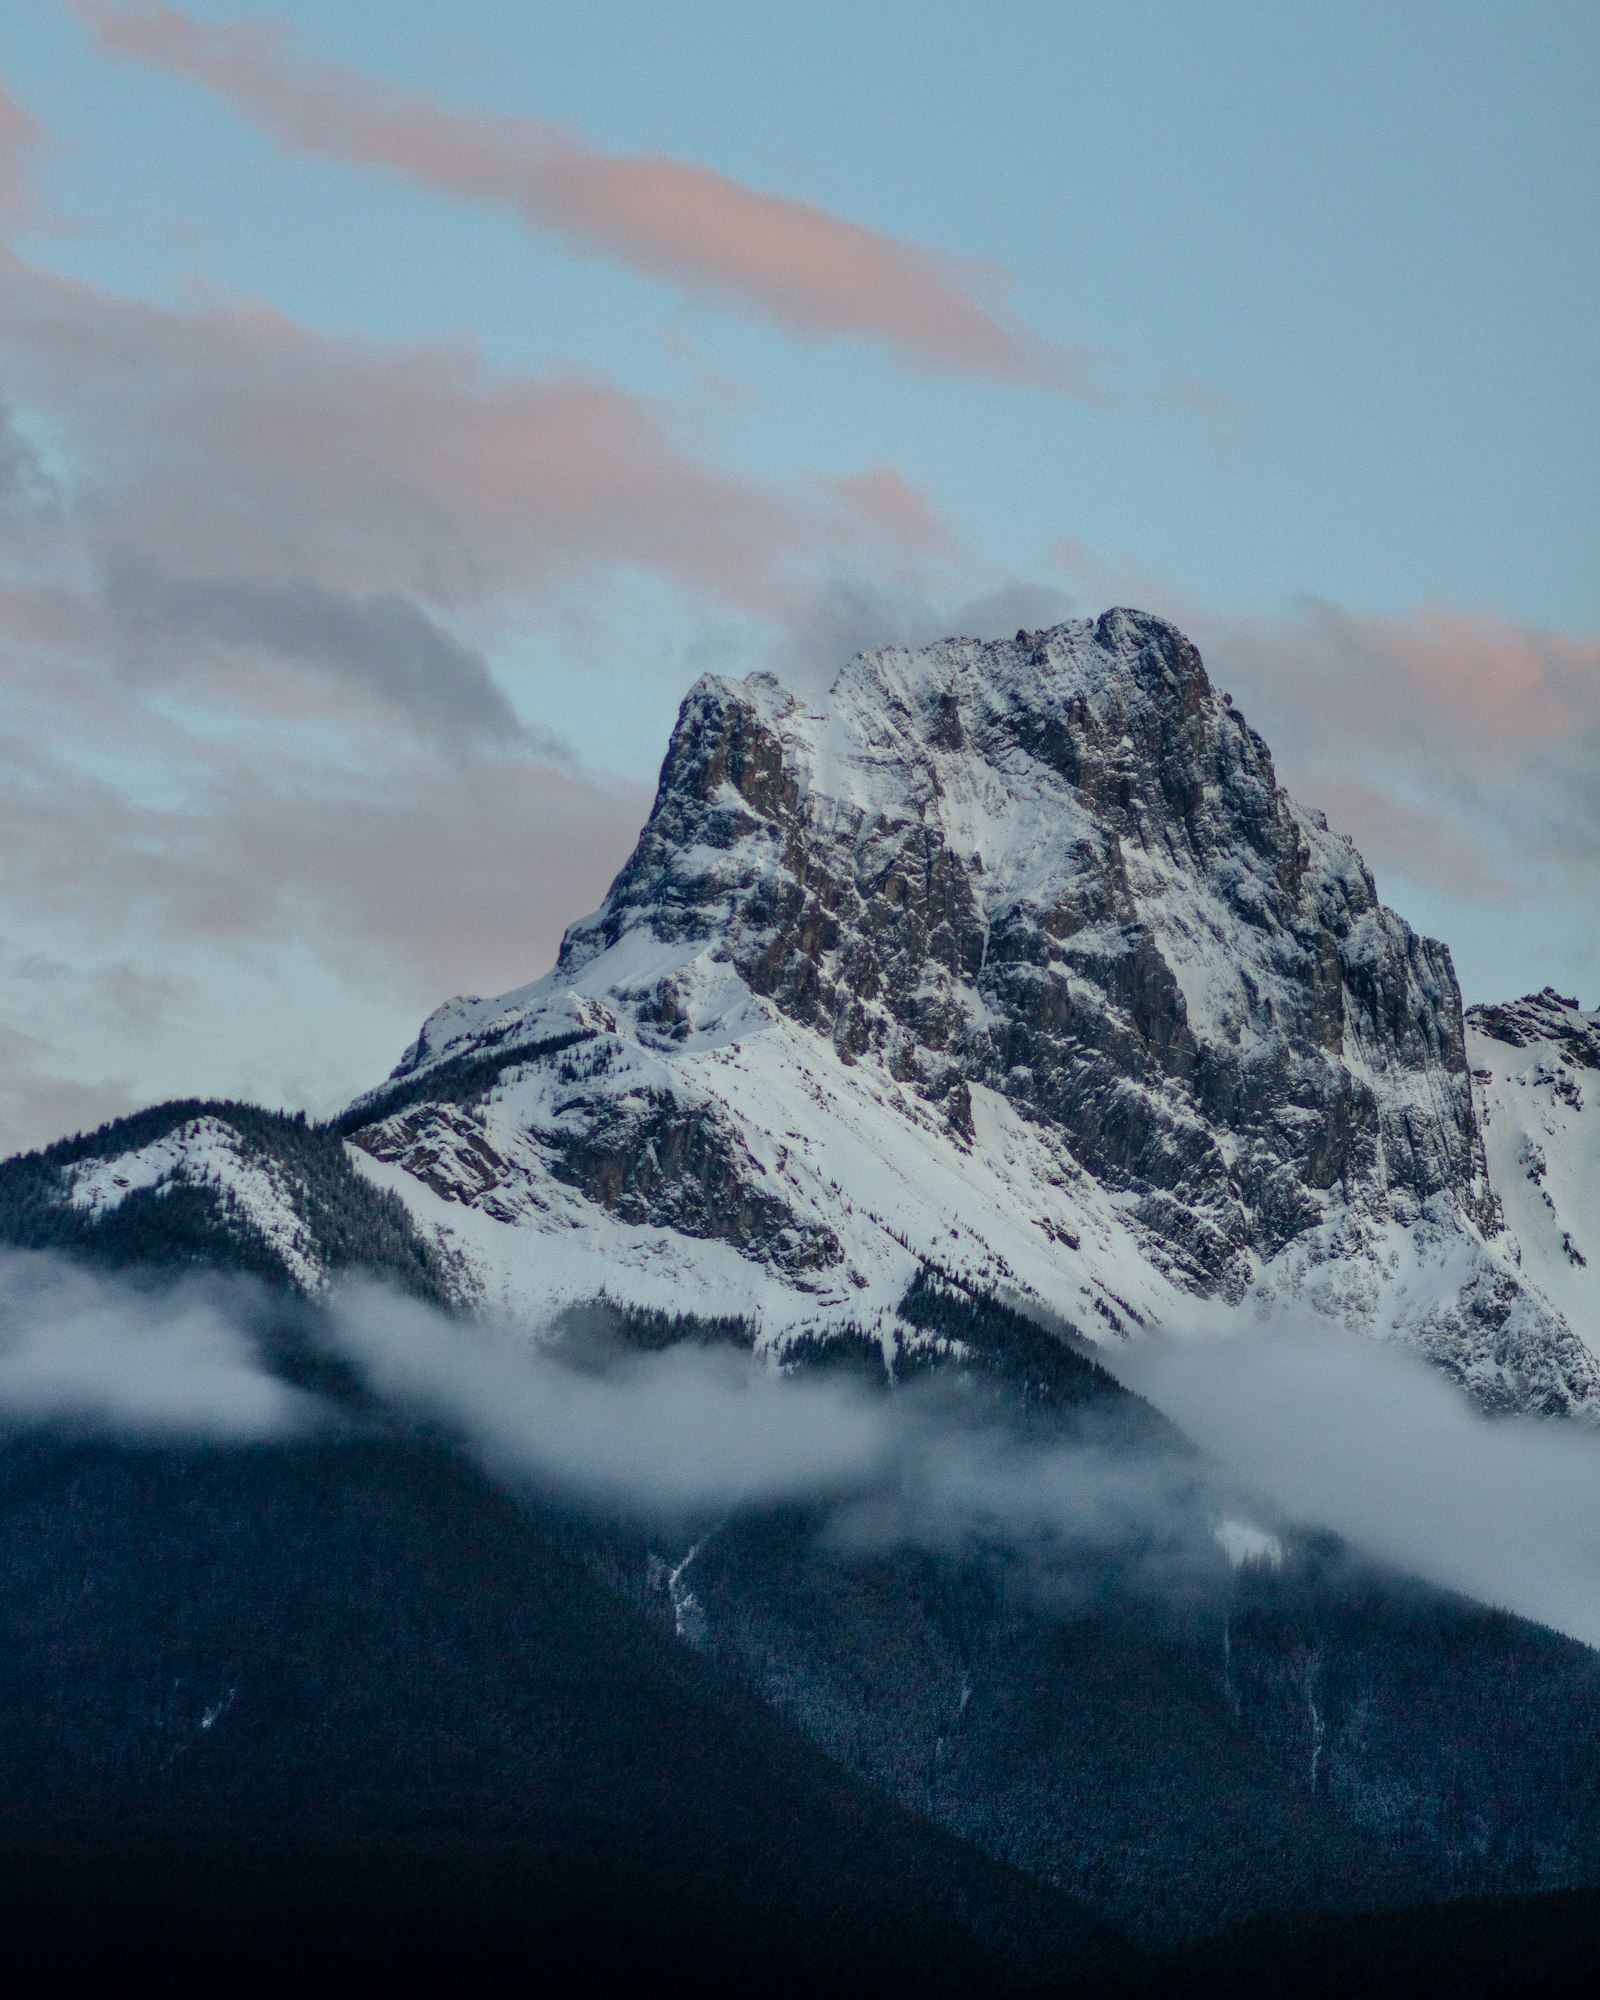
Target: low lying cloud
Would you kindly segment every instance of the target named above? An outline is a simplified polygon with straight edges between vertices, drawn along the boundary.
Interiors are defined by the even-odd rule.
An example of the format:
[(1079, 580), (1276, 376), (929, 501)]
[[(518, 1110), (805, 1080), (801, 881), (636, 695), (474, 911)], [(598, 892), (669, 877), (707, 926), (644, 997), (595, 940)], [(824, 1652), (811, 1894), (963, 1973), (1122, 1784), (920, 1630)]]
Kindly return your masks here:
[(528, 1343), (527, 1333), (451, 1323), (421, 1304), (358, 1287), (342, 1295), (328, 1321), (328, 1337), (385, 1400), (453, 1428), (496, 1478), (691, 1531), (745, 1507), (798, 1501), (822, 1508), (821, 1533), (840, 1550), (859, 1552), (914, 1547), (958, 1553), (978, 1547), (1013, 1557), (1035, 1590), (1060, 1598), (1079, 1588), (1083, 1560), (1114, 1568), (1123, 1587), (1167, 1600), (1217, 1588), (1227, 1571), (1214, 1531), (1230, 1504), (1219, 1484), (1182, 1448), (1165, 1448), (1088, 1414), (1050, 1435), (1023, 1432), (971, 1387), (927, 1382), (887, 1395), (840, 1374), (807, 1372), (786, 1376), (745, 1352), (686, 1343), (656, 1353), (590, 1349), (574, 1359), (560, 1348)]
[(910, 367), (1026, 382), (1097, 401), (1084, 356), (1053, 347), (1009, 321), (1000, 302), (1010, 279), (993, 263), (952, 257), (859, 225), (805, 202), (760, 192), (705, 168), (657, 155), (606, 154), (570, 132), (540, 119), (451, 111), (428, 95), (382, 85), (335, 66), (293, 60), (279, 35), (256, 26), (203, 24), (169, 5), (114, 7), (97, 0), (72, 0), (102, 46), (193, 80), (231, 101), (286, 149), (388, 171), (449, 198), (509, 210), (534, 229), (554, 234), (579, 255), (601, 256), (688, 293), (749, 310), (807, 339), (860, 338), (879, 341)]
[[(374, 1286), (355, 1284), (326, 1300), (318, 1334), (387, 1405), (451, 1430), (496, 1479), (571, 1503), (693, 1531), (747, 1507), (803, 1502), (820, 1508), (823, 1535), (846, 1552), (918, 1548), (1005, 1554), (1038, 1593), (1068, 1597), (1088, 1566), (1140, 1595), (1183, 1604), (1220, 1587), (1233, 1551), (1272, 1550), (1273, 1523), (1329, 1529), (1393, 1567), (1600, 1645), (1600, 1435), (1567, 1422), (1486, 1420), (1420, 1358), (1370, 1341), (1301, 1329), (1213, 1339), (1152, 1340), (1110, 1353), (1122, 1378), (1169, 1416), (1208, 1458), (1085, 1413), (1053, 1430), (1018, 1426), (969, 1385), (926, 1383), (886, 1395), (842, 1374), (783, 1375), (743, 1351), (686, 1343), (658, 1352), (530, 1340), (525, 1330), (462, 1322)], [(252, 1441), (298, 1435), (332, 1412), (269, 1373), (253, 1340), (254, 1295), (216, 1280), (155, 1284), (87, 1270), (45, 1253), (0, 1253), (0, 1426), (48, 1424), (130, 1437)]]
[(316, 1419), (312, 1398), (277, 1379), (262, 1366), (232, 1288), (200, 1280), (145, 1287), (41, 1253), (0, 1252), (0, 1427), (44, 1425), (151, 1441), (212, 1440), (247, 1443), (298, 1434)]
[(460, 1430), (492, 1471), (588, 1501), (670, 1516), (715, 1513), (737, 1505), (816, 1496), (849, 1487), (882, 1472), (892, 1443), (882, 1409), (845, 1383), (819, 1378), (789, 1381), (737, 1351), (684, 1344), (651, 1354), (616, 1354), (604, 1371), (575, 1368), (518, 1336), (450, 1322), (421, 1304), (359, 1287), (344, 1296), (328, 1322), (330, 1338), (386, 1400), (417, 1409)]
[[(887, 1395), (839, 1373), (784, 1374), (741, 1350), (687, 1343), (651, 1353), (589, 1341), (577, 1349), (531, 1340), (526, 1330), (463, 1322), (372, 1285), (352, 1284), (333, 1294), (307, 1328), (354, 1368), (385, 1405), (452, 1430), (492, 1476), (514, 1487), (678, 1530), (705, 1527), (743, 1508), (795, 1502), (820, 1506), (833, 1545), (858, 1552), (911, 1546), (959, 1552), (978, 1546), (1019, 1557), (1036, 1587), (1062, 1592), (1085, 1555), (1115, 1566), (1127, 1587), (1166, 1597), (1218, 1586), (1227, 1569), (1213, 1532), (1225, 1501), (1193, 1459), (1086, 1421), (1053, 1436), (1022, 1435), (981, 1397), (928, 1384)], [(212, 1279), (160, 1283), (93, 1271), (46, 1252), (0, 1252), (0, 1425), (61, 1427), (134, 1439), (254, 1442), (301, 1435), (333, 1411), (270, 1373), (250, 1331), (261, 1302), (249, 1288)]]
[(1376, 1557), (1431, 1581), (1554, 1627), (1600, 1647), (1600, 1434), (1570, 1422), (1484, 1419), (1442, 1375), (1406, 1351), (1349, 1336), (1291, 1329), (1258, 1337), (1147, 1343), (1109, 1355), (1122, 1379), (1150, 1400), (1269, 1507), (1288, 1519), (1332, 1529)]

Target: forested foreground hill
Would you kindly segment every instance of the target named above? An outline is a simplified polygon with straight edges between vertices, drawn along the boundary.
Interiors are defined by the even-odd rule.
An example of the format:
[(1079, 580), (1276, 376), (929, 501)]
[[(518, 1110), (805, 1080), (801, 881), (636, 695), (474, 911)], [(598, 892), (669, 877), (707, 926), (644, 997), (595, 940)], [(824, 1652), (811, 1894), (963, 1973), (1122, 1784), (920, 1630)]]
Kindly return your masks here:
[(417, 1232), (401, 1202), (357, 1174), (337, 1133), (304, 1118), (227, 1100), (173, 1100), (0, 1163), (0, 1242), (21, 1248), (56, 1250), (114, 1269), (213, 1270), (255, 1277), (275, 1286), (312, 1292), (340, 1276), (367, 1275), (411, 1294), (442, 1302), (450, 1295), (444, 1259)]
[[(611, 1566), (618, 1544), (575, 1518), (515, 1504), (434, 1443), (373, 1435), (249, 1451), (157, 1451), (59, 1440), (9, 1448), (2, 1468), (9, 1554), (1, 1586), (0, 1899), (10, 1991), (57, 1991), (85, 1977), (154, 1990), (365, 1992), (391, 1980), (468, 1993), (588, 1994), (619, 1981), (666, 1993), (1083, 1994), (1118, 2000), (1172, 1993), (1565, 1993), (1589, 1964), (1595, 1894), (1436, 1902), (1431, 1907), (1335, 1918), (1308, 1907), (1166, 1954), (1137, 1952), (1080, 1900), (981, 1853), (855, 1777), (724, 1668), (674, 1637), (670, 1602), (628, 1599)], [(1240, 1837), (1204, 1790), (1148, 1803), (1192, 1824), (1191, 1863)], [(1211, 1732), (1204, 1756), (1230, 1762), (1233, 1797), (1273, 1810), (1258, 1758)], [(1163, 1720), (1149, 1704), (1179, 1691), (1147, 1682), (1127, 1705), (1149, 1733), (1197, 1723), (1195, 1691)], [(1298, 1831), (1325, 1861), (1337, 1845), (1334, 1814), (1306, 1798)], [(1105, 1689), (1060, 1678), (1055, 1704), (1084, 1701), (1105, 1720)], [(1126, 1633), (1095, 1645), (1104, 1672), (1138, 1660)], [(1038, 1755), (1039, 1731), (1014, 1714), (1016, 1759)], [(1103, 1756), (1104, 1811), (1122, 1809)], [(1292, 1836), (1281, 1790), (1272, 1838)]]
[(292, 1978), (302, 1990), (371, 1990), (368, 1980), (402, 1970), (445, 1991), (572, 1991), (621, 1974), (823, 1992), (909, 1982), (930, 1993), (1001, 1989), (1117, 1962), (1116, 1934), (1081, 1906), (942, 1833), (855, 1779), (765, 1706), (595, 1579), (560, 1522), (517, 1507), (446, 1453), (416, 1440), (367, 1439), (201, 1454), (55, 1442), (7, 1451), (2, 1474), (10, 1553), (0, 1588), (0, 1890), (9, 1977), (44, 1982), (93, 1969), (126, 1982)]
[[(314, 1437), (250, 1448), (151, 1448), (57, 1435), (12, 1436), (0, 1454), (7, 1560), (0, 1578), (0, 1832), (10, 1948), (47, 1978), (94, 1950), (152, 1965), (236, 1967), (242, 1951), (297, 1980), (379, 1959), (521, 1987), (532, 1962), (560, 1985), (643, 1964), (784, 1990), (1027, 1991), (1106, 1977), (1187, 1980), (1286, 1944), (1324, 1914), (1600, 1881), (1600, 1660), (1557, 1635), (1373, 1569), (1326, 1539), (1288, 1538), (1237, 1569), (1210, 1534), (1218, 1487), (1181, 1439), (1094, 1363), (1002, 1308), (928, 1281), (903, 1302), (909, 1320), (949, 1343), (950, 1387), (974, 1413), (1008, 1411), (1026, 1440), (1163, 1458), (1190, 1543), (1214, 1558), (1175, 1595), (1130, 1583), (1125, 1552), (1071, 1551), (1044, 1576), (1004, 1546), (848, 1546), (819, 1507), (748, 1507), (683, 1537), (497, 1489), (445, 1439), (416, 1429), (349, 1376), (315, 1366), (315, 1309), (283, 1300), (273, 1363), (323, 1393), (338, 1420)], [(610, 1338), (643, 1346), (745, 1337), (739, 1327), (611, 1313)], [(895, 1395), (870, 1344), (819, 1340), (798, 1366), (849, 1370), (870, 1394)], [(1210, 1941), (1202, 1963), (1154, 1956)]]

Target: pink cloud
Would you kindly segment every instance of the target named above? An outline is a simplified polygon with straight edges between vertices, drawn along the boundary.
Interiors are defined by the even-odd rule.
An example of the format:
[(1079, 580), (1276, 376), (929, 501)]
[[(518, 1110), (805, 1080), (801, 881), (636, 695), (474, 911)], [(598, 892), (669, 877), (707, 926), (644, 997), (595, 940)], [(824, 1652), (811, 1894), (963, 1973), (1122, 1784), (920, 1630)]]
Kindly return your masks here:
[(125, 544), (193, 573), (297, 575), (343, 590), (405, 592), (447, 607), (526, 597), (618, 565), (658, 572), (702, 595), (747, 608), (770, 608), (791, 586), (796, 568), (872, 536), (902, 551), (911, 535), (937, 554), (950, 543), (931, 506), (899, 475), (879, 467), (861, 487), (779, 489), (729, 471), (686, 448), (668, 411), (594, 375), (495, 374), (469, 344), (393, 348), (315, 333), (256, 301), (180, 309), (128, 299), (44, 270), (0, 248), (0, 365), (18, 402), (44, 413), (69, 450), (81, 493), (76, 524), (93, 548)]
[(1311, 600), (1290, 617), (1249, 621), (1194, 614), (1187, 618), (1213, 673), (1272, 744), (1283, 778), (1299, 795), (1329, 812), (1378, 866), (1475, 901), (1502, 902), (1527, 872), (1567, 879), (1591, 867), (1600, 842), (1600, 641), (1486, 613), (1427, 606), (1396, 617), (1356, 613)]
[(1281, 778), (1301, 799), (1326, 811), (1379, 868), (1476, 902), (1503, 902), (1516, 881), (1581, 881), (1600, 853), (1600, 636), (1568, 633), (1489, 611), (1425, 605), (1397, 615), (1357, 613), (1323, 600), (1306, 599), (1287, 615), (1252, 618), (1219, 614), (1154, 572), (1104, 558), (1078, 542), (1062, 539), (1054, 556), (1084, 594), (1097, 602), (1139, 604), (1175, 621), (1199, 643), (1212, 679), (1239, 699), (1242, 711), (1271, 744)]
[(1408, 682), (1417, 699), (1438, 711), (1447, 724), (1489, 749), (1571, 734), (1600, 719), (1600, 640), (1577, 641), (1548, 629), (1518, 624), (1490, 613), (1462, 613), (1431, 605), (1405, 619), (1349, 618), (1348, 623), (1358, 638)]
[(735, 601), (758, 599), (790, 556), (828, 539), (820, 512), (712, 467), (681, 448), (662, 412), (605, 381), (583, 376), (495, 376), (469, 346), (389, 349), (314, 333), (259, 303), (226, 304), (185, 311), (126, 299), (42, 270), (0, 250), (0, 344), (13, 394), (44, 409), (72, 438), (96, 534), (175, 553), (192, 569), (289, 569), (354, 588), (409, 588), (445, 603), (541, 586), (606, 563), (638, 563)]
[(1223, 665), (1270, 700), (1277, 685), (1293, 691), (1298, 705), (1339, 741), (1401, 751), (1415, 759), (1451, 752), (1482, 768), (1502, 767), (1535, 746), (1574, 737), (1600, 724), (1600, 638), (1571, 636), (1488, 612), (1466, 612), (1430, 605), (1401, 616), (1358, 614), (1312, 599), (1291, 618), (1267, 622), (1210, 621), (1212, 650)]
[(510, 209), (531, 227), (555, 234), (578, 254), (603, 256), (690, 293), (729, 301), (810, 339), (853, 337), (880, 341), (911, 367), (1036, 384), (1098, 401), (1079, 357), (1049, 346), (1009, 322), (995, 302), (1009, 282), (999, 266), (955, 257), (853, 223), (807, 203), (758, 191), (702, 167), (657, 155), (609, 155), (545, 120), (450, 111), (429, 96), (383, 86), (334, 66), (294, 61), (277, 35), (256, 27), (203, 25), (170, 6), (151, 4), (129, 11), (94, 0), (72, 0), (103, 46), (192, 79), (234, 102), (286, 148), (392, 172), (454, 199)]
[(926, 496), (895, 467), (879, 463), (860, 474), (827, 480), (822, 483), (886, 540), (917, 553), (956, 554), (958, 542)]
[[(591, 375), (495, 372), (469, 344), (393, 346), (321, 334), (252, 299), (173, 305), (130, 299), (41, 267), (0, 242), (0, 380), (15, 410), (0, 410), (0, 932), (61, 961), (51, 1003), (12, 979), (15, 942), (0, 954), (9, 1018), (0, 1030), (0, 1116), (13, 1143), (127, 1107), (132, 1095), (205, 1087), (296, 1094), (301, 1039), (272, 1025), (333, 1001), (345, 1054), (305, 1056), (306, 1089), (327, 1093), (369, 1082), (415, 1012), (464, 987), (499, 991), (547, 967), (565, 925), (597, 902), (648, 811), (648, 791), (579, 770), (509, 708), (491, 662), (498, 643), (580, 617), (597, 680), (605, 673), (613, 598), (644, 572), (706, 603), (780, 615), (818, 567), (946, 551), (952, 540), (928, 501), (893, 467), (776, 484), (707, 458), (680, 414)], [(84, 982), (110, 953), (140, 976), (171, 973), (186, 985), (154, 1034), (84, 1006)], [(19, 213), (31, 120), (0, 102), (0, 182)], [(219, 1010), (244, 1005), (238, 1048), (215, 1030)]]

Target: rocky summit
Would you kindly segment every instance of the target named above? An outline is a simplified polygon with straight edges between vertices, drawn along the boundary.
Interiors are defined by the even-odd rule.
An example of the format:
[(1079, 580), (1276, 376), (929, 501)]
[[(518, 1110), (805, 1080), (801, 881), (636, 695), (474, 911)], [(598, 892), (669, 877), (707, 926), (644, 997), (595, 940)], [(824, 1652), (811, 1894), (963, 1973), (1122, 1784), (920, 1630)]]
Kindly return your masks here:
[[(1210, 681), (1194, 644), (1163, 620), (1120, 609), (995, 644), (968, 640), (860, 655), (814, 700), (768, 676), (700, 680), (681, 707), (649, 822), (600, 911), (571, 928), (549, 976), (499, 999), (458, 998), (434, 1012), (392, 1076), (337, 1121), (360, 1178), (405, 1206), (436, 1281), (466, 1302), (541, 1320), (601, 1295), (630, 1308), (740, 1320), (764, 1345), (846, 1328), (894, 1355), (925, 1337), (900, 1311), (912, 1285), (928, 1280), (999, 1298), (1062, 1332), (1102, 1341), (1310, 1315), (1418, 1346), (1492, 1409), (1600, 1412), (1593, 1312), (1538, 1215), (1505, 1217), (1474, 1098), (1528, 1092), (1491, 1053), (1473, 1055), (1449, 952), (1385, 908), (1355, 847), (1278, 785), (1269, 748)], [(113, 1147), (62, 1169), (67, 1199), (103, 1205), (156, 1170)], [(1552, 1025), (1511, 1008), (1479, 1013), (1475, 1044), (1521, 1059)], [(1574, 1124), (1569, 1209), (1600, 1183), (1600, 1154), (1580, 1094), (1560, 1107)], [(213, 1170), (229, 1148), (196, 1125)]]

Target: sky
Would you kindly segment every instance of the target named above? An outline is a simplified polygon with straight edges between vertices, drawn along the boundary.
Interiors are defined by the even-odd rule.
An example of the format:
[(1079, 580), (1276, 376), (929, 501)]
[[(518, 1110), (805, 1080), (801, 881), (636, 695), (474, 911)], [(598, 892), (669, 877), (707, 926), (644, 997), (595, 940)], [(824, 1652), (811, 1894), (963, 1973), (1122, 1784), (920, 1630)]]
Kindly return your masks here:
[(389, 1069), (431, 1005), (537, 977), (632, 847), (678, 703), (698, 673), (774, 670), (817, 688), (861, 645), (1007, 632), (1126, 603), (1173, 617), (1274, 748), (1284, 782), (1358, 840), (1391, 904), (1451, 947), (1469, 1000), (1551, 985), (1600, 1005), (1600, 137), (1600, 14), (1581, 0), (1311, 5), (1141, 0), (723, 4), (723, 0), (287, 0), (268, 11), (123, 0), (8, 0), (0, 36), (0, 1147), (10, 1151), (174, 1093), (239, 1095), (326, 1113)]

